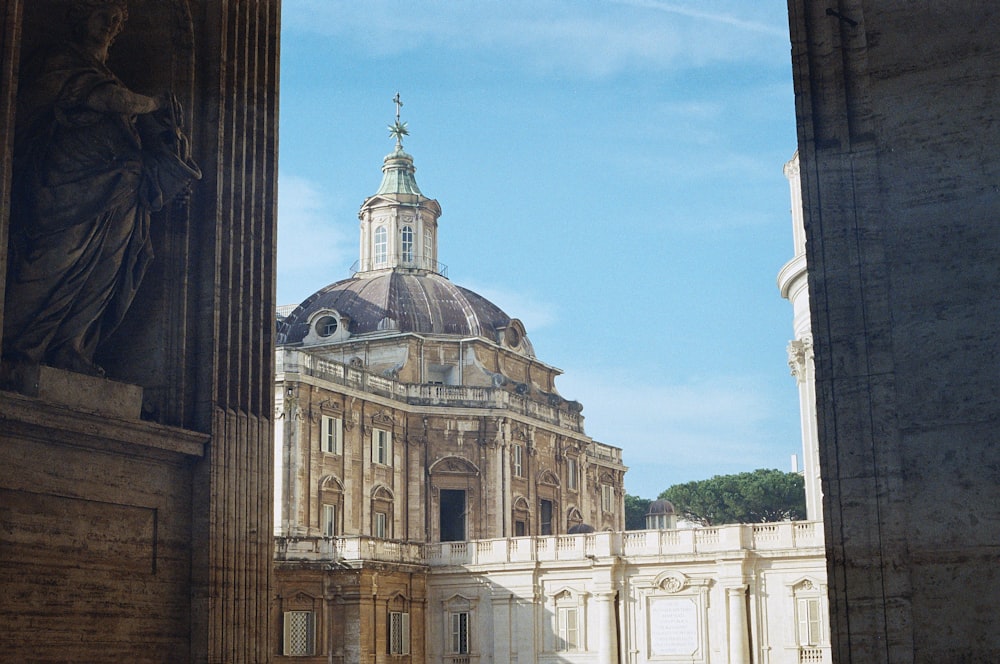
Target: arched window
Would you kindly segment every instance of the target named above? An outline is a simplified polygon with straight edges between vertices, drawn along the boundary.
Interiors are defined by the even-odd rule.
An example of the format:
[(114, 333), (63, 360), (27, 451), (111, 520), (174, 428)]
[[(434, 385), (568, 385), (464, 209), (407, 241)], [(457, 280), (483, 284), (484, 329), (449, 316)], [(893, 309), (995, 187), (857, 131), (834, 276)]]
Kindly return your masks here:
[(401, 232), (401, 260), (405, 263), (412, 263), (414, 259), (414, 253), (413, 249), (414, 241), (414, 234), (411, 226), (403, 226)]
[(385, 226), (380, 226), (375, 230), (374, 239), (374, 262), (376, 266), (387, 264), (387, 232)]
[(433, 264), (434, 257), (433, 252), (432, 235), (430, 229), (425, 228), (424, 235), (424, 243), (423, 252), (425, 267), (429, 269), (436, 269)]

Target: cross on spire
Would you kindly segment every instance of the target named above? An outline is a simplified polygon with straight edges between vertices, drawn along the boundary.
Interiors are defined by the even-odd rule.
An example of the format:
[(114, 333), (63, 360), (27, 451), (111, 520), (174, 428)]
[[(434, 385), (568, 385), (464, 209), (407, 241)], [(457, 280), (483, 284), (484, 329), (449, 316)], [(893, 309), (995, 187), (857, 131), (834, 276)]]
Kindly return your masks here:
[(402, 150), (402, 137), (408, 135), (407, 122), (400, 122), (400, 111), (403, 103), (398, 92), (394, 96), (393, 101), (396, 106), (395, 124), (387, 126), (391, 136), (396, 138), (396, 150)]

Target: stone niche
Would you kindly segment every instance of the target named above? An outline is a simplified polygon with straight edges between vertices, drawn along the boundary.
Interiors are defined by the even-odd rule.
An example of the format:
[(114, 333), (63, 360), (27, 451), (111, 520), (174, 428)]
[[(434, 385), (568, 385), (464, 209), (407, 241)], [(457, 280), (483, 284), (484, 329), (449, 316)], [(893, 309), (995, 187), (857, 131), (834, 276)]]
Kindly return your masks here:
[[(106, 379), (36, 365), (0, 390), (0, 605), (0, 652), (4, 661), (115, 662), (266, 662), (272, 657), (269, 602), (273, 449), (273, 303), (276, 190), (278, 0), (127, 0), (128, 20), (109, 51), (107, 66), (128, 89), (147, 96), (173, 95), (179, 102), (177, 115), (203, 176), (189, 193), (151, 213), (149, 239), (154, 256), (118, 329), (99, 346), (93, 359), (106, 370)], [(0, 320), (19, 305), (5, 295), (13, 182), (23, 162), (14, 161), (16, 114), (30, 83), (26, 73), (37, 55), (65, 42), (71, 34), (66, 11), (85, 0), (0, 0), (0, 298)]]

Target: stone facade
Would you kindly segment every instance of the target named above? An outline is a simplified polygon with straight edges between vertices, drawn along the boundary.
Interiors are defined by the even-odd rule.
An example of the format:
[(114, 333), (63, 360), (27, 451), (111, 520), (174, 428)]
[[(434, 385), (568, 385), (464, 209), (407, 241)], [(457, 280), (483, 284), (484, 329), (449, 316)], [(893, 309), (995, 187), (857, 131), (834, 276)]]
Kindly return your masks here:
[[(271, 658), (270, 587), (272, 548), (273, 340), (278, 24), (279, 0), (194, 2), (186, 0), (129, 0), (127, 20), (111, 47), (106, 64), (118, 82), (136, 93), (178, 100), (174, 119), (183, 125), (202, 178), (186, 197), (166, 201), (147, 218), (152, 260), (119, 327), (95, 352), (107, 379), (37, 365), (12, 371), (6, 356), (0, 375), (0, 560), (1, 651), (4, 661), (263, 662)], [(78, 26), (67, 21), (68, 11), (89, 6), (73, 0), (0, 0), (0, 293), (20, 272), (8, 255), (12, 208), (26, 203), (12, 184), (26, 175), (24, 162), (14, 162), (15, 143), (26, 134), (23, 111), (36, 57), (58, 54)], [(6, 296), (0, 313), (23, 311), (24, 300)]]
[(881, 2), (789, 3), (815, 366), (834, 652), (837, 662), (1000, 662), (1000, 643), (996, 607), (1000, 594), (1000, 447), (996, 443), (998, 414), (998, 302), (995, 293), (1000, 277), (1000, 226), (996, 224), (1000, 170), (995, 130), (1000, 50), (993, 27), (1000, 15), (991, 3), (912, 3), (899, 0)]

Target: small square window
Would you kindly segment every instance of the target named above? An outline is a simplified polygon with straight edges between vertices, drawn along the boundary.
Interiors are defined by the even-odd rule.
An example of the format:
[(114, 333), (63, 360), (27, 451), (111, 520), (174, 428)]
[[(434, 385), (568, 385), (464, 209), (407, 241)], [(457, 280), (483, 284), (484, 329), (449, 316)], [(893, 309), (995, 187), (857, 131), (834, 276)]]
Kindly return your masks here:
[(410, 637), (409, 614), (404, 612), (390, 612), (389, 617), (389, 654), (400, 655), (406, 655), (410, 654)]
[(283, 615), (283, 654), (287, 656), (309, 656), (314, 654), (315, 644), (315, 622), (314, 611), (286, 611)]

